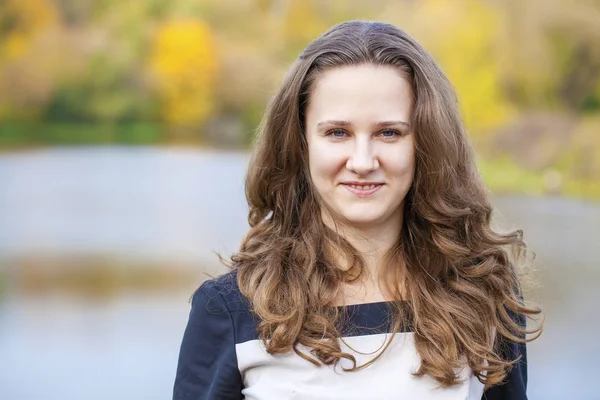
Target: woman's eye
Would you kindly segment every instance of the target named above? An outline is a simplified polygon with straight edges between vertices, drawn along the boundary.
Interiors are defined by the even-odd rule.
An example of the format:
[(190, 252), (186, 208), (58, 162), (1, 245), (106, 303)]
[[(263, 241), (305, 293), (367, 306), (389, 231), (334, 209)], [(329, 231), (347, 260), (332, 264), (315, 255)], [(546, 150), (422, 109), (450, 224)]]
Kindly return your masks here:
[(391, 129), (387, 129), (380, 132), (380, 135), (385, 138), (394, 138), (398, 136), (401, 136), (401, 132), (397, 131), (399, 130)]
[[(395, 129), (386, 129), (379, 132), (377, 135), (385, 139), (393, 139), (402, 135), (402, 132)], [(340, 139), (348, 136), (348, 134), (345, 130), (341, 129), (333, 129), (326, 132), (326, 136)]]
[(334, 129), (327, 132), (327, 135), (330, 136), (337, 138), (342, 138), (346, 136), (346, 132), (344, 130), (338, 129)]

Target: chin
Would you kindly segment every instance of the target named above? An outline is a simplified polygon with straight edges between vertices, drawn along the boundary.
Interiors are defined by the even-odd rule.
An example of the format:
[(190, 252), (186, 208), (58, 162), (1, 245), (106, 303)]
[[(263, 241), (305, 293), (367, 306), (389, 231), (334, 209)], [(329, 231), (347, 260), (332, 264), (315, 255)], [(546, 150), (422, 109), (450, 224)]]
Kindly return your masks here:
[(341, 214), (347, 224), (353, 226), (364, 226), (364, 227), (376, 225), (382, 222), (383, 218), (383, 214), (374, 212), (354, 212), (350, 213), (346, 212)]

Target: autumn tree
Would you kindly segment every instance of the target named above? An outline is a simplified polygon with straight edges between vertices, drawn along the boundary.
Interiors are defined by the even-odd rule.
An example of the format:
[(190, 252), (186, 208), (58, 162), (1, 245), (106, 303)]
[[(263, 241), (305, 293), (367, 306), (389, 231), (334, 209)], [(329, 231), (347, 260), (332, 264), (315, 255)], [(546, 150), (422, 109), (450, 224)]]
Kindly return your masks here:
[(207, 120), (213, 107), (213, 95), (218, 65), (211, 32), (208, 26), (199, 20), (195, 19), (169, 21), (159, 29), (152, 45), (152, 51), (150, 59), (150, 68), (156, 80), (156, 86), (161, 103), (161, 114), (163, 119), (170, 123), (178, 125), (196, 125), (201, 124)]
[(54, 73), (58, 71), (52, 55), (46, 50), (47, 46), (58, 34), (57, 29), (60, 23), (58, 13), (56, 8), (51, 0), (3, 0), (0, 4), (0, 120), (19, 116), (24, 118), (38, 115), (53, 93), (54, 81)]

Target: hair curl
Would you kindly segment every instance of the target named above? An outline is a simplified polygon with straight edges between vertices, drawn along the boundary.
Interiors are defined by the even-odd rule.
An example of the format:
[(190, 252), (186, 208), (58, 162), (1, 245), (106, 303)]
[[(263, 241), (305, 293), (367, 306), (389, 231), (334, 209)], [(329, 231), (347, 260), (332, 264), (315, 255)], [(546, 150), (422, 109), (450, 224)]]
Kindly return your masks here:
[[(458, 383), (455, 368), (466, 364), (487, 387), (501, 382), (516, 360), (504, 360), (500, 353), (501, 338), (519, 342), (534, 340), (541, 332), (541, 327), (527, 332), (523, 322), (525, 318), (541, 313), (541, 309), (525, 306), (511, 256), (521, 257), (526, 248), (521, 231), (499, 233), (490, 228), (492, 209), (486, 188), (477, 169), (474, 154), (461, 119), (454, 89), (434, 60), (416, 41), (395, 26), (376, 22), (352, 21), (337, 25), (309, 44), (294, 63), (268, 107), (258, 132), (246, 179), (246, 195), (249, 206), (249, 231), (230, 264), (238, 270), (238, 285), (260, 320), (258, 330), (269, 354), (284, 353), (292, 350), (315, 364), (333, 364), (344, 358), (354, 361), (354, 370), (360, 369), (352, 355), (341, 351), (338, 322), (340, 317), (335, 301), (342, 283), (358, 279), (364, 264), (361, 256), (348, 241), (324, 225), (321, 216), (322, 203), (312, 185), (308, 168), (306, 139), (304, 133), (305, 111), (311, 87), (322, 72), (333, 67), (366, 64), (393, 66), (401, 70), (413, 89), (414, 103), (411, 125), (415, 136), (416, 164), (414, 182), (405, 199), (404, 221), (400, 237), (386, 255), (381, 274), (385, 290), (395, 301), (394, 333), (408, 318), (403, 308), (401, 282), (405, 285), (411, 308), (411, 320), (416, 346), (422, 361), (416, 376), (428, 374), (445, 387)], [(333, 245), (351, 264), (350, 270), (342, 270), (326, 253)], [(309, 355), (299, 350), (299, 345), (312, 349)], [(532, 340), (525, 337), (529, 333), (538, 333)]]

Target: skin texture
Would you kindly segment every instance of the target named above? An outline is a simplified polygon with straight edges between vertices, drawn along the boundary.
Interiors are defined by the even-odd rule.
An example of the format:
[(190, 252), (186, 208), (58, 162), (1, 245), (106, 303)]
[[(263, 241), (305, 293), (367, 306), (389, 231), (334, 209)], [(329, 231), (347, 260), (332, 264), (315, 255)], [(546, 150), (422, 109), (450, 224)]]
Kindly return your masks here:
[[(391, 66), (362, 65), (339, 67), (323, 72), (312, 89), (306, 116), (306, 131), (311, 179), (323, 202), (340, 215), (336, 222), (345, 228), (347, 235), (356, 237), (351, 241), (367, 252), (389, 246), (398, 238), (402, 224), (404, 199), (413, 181), (415, 166), (415, 160), (413, 135), (409, 126), (413, 101), (412, 91), (408, 83), (398, 70)], [(356, 194), (347, 186), (347, 182), (369, 182), (382, 184), (376, 192), (365, 197)], [(359, 242), (358, 237), (366, 239), (371, 246)], [(331, 218), (325, 215), (323, 219), (331, 224)]]

